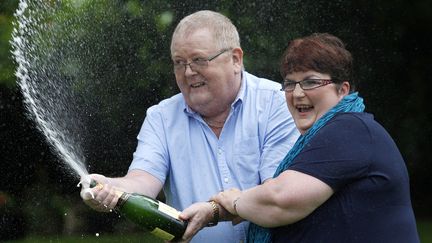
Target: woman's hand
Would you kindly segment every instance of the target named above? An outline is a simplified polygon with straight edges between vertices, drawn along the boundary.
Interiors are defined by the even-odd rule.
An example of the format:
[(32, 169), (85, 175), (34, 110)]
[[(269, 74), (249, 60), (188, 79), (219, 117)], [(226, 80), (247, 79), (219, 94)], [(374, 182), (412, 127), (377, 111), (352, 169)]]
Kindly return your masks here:
[(216, 195), (214, 195), (211, 199), (218, 203), (224, 208), (231, 214), (235, 216), (238, 215), (237, 211), (235, 207), (235, 201), (239, 198), (242, 193), (243, 192), (236, 188), (233, 188), (228, 190), (221, 192)]

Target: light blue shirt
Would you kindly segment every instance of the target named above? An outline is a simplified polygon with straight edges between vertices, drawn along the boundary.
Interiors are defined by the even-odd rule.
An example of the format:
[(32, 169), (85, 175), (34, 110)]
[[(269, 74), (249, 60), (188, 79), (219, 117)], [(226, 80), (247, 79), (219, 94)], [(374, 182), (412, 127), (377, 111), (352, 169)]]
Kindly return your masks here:
[[(164, 185), (164, 190), (168, 204), (181, 211), (195, 202), (208, 201), (210, 197), (221, 191), (235, 187), (244, 190), (260, 184), (265, 180), (272, 177), (279, 163), (291, 148), (298, 137), (299, 133), (288, 110), (280, 84), (272, 81), (256, 77), (244, 71), (240, 91), (231, 106), (231, 110), (218, 139), (211, 129), (204, 121), (200, 115), (188, 107), (181, 93), (162, 101), (157, 105), (150, 107), (147, 111), (147, 115), (138, 136), (138, 145), (131, 164), (129, 170), (137, 169), (146, 171), (160, 180)], [(240, 242), (246, 238), (248, 222), (244, 222), (235, 226), (228, 222), (220, 222), (217, 226), (204, 228), (193, 238), (192, 242), (220, 243), (225, 242)]]

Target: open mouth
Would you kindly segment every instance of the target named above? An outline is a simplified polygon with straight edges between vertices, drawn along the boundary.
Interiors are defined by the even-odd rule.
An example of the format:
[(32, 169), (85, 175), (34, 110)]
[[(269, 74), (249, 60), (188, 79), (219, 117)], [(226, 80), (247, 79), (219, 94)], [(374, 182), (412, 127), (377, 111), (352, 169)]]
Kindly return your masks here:
[(205, 82), (200, 82), (192, 84), (189, 86), (192, 88), (197, 88), (201, 87), (205, 85)]
[(313, 108), (313, 106), (307, 105), (297, 105), (296, 108), (298, 111), (298, 112), (302, 113), (311, 111)]

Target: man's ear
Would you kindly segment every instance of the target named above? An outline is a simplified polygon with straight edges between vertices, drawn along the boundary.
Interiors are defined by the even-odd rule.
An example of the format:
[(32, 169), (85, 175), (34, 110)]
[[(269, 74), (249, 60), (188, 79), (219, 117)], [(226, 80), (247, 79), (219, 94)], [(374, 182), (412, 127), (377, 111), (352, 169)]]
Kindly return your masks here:
[(233, 63), (235, 67), (235, 73), (240, 73), (242, 71), (243, 67), (243, 52), (241, 48), (237, 47), (232, 50), (232, 55)]

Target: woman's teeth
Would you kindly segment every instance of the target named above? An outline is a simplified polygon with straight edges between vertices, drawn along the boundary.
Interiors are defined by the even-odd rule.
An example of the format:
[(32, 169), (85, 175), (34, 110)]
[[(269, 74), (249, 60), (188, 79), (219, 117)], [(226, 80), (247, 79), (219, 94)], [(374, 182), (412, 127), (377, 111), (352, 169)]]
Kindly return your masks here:
[(303, 105), (299, 105), (295, 107), (297, 108), (296, 109), (300, 112), (305, 112), (309, 111), (313, 109), (313, 106)]

